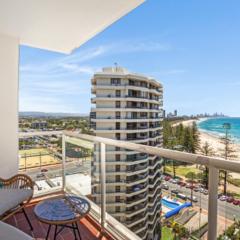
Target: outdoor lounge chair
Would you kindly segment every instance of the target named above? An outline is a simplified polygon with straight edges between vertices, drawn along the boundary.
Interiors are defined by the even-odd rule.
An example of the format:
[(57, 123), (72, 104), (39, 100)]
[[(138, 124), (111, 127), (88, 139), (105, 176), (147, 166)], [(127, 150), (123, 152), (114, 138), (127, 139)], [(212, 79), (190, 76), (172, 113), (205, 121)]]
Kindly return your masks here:
[(18, 174), (8, 179), (4, 179), (0, 178), (0, 220), (4, 220), (8, 218), (17, 212), (22, 211), (29, 225), (31, 230), (33, 230), (33, 228), (24, 208), (29, 201), (32, 199), (33, 193), (34, 182), (31, 179), (31, 178), (26, 175), (22, 174)]
[(0, 222), (0, 239), (3, 240), (33, 240), (33, 238), (32, 237), (28, 235), (16, 228), (12, 226), (1, 221)]

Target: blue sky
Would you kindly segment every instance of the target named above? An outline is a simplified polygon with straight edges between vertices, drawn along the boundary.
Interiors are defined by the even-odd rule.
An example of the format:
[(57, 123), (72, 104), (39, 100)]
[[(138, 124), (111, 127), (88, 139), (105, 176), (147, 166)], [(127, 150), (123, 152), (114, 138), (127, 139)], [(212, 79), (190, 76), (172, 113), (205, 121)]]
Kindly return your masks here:
[(91, 85), (90, 79), (94, 72), (105, 66), (114, 66), (115, 62), (131, 71), (154, 77), (164, 84), (164, 106), (168, 112), (177, 109), (180, 114), (193, 114), (205, 112), (221, 112), (233, 116), (240, 116), (239, 100), (240, 88), (240, 16), (239, 12), (240, 6), (240, 0), (203, 0), (199, 1), (193, 0), (171, 0), (167, 1), (159, 0), (147, 0), (145, 3), (76, 50), (71, 55), (67, 55), (21, 46), (20, 53), (20, 111), (68, 112), (81, 113), (88, 113), (90, 109)]

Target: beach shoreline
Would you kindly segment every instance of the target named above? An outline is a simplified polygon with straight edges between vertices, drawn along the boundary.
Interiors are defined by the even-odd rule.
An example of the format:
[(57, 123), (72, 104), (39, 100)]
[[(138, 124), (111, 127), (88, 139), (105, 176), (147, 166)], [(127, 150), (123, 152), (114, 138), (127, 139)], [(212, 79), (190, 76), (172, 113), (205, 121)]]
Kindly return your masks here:
[[(200, 146), (203, 146), (207, 141), (213, 150), (214, 154), (214, 156), (221, 157), (222, 154), (224, 149), (224, 145), (225, 144), (221, 143), (220, 135), (212, 133), (202, 129), (198, 128), (200, 135)], [(176, 126), (182, 123), (184, 127), (191, 126), (194, 122), (198, 123), (206, 120), (209, 118), (199, 118), (201, 119), (196, 119), (184, 120), (184, 121), (173, 124), (173, 126)], [(236, 154), (236, 159), (240, 161), (240, 143), (233, 143), (232, 145), (234, 150), (236, 151), (235, 156)]]

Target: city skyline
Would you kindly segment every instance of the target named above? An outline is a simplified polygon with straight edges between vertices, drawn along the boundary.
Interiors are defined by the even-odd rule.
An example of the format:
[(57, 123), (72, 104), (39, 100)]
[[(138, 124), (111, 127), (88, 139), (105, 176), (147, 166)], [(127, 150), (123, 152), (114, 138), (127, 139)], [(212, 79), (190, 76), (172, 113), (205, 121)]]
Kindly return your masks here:
[(91, 40), (70, 55), (65, 55), (22, 46), (20, 60), (20, 111), (69, 112), (82, 113), (86, 114), (90, 112), (91, 78), (94, 72), (106, 66), (114, 66), (115, 61), (120, 66), (126, 67), (133, 72), (138, 72), (153, 77), (163, 83), (165, 95), (164, 100), (164, 107), (168, 113), (177, 108), (180, 115), (189, 115), (204, 112), (221, 112), (230, 116), (240, 116), (239, 111), (236, 107), (236, 100), (240, 89), (239, 72), (237, 61), (239, 53), (238, 44), (240, 35), (236, 32), (240, 19), (237, 11), (239, 3), (236, 1), (226, 4), (215, 1), (209, 2), (205, 1), (185, 3), (162, 3), (154, 0), (150, 0)]

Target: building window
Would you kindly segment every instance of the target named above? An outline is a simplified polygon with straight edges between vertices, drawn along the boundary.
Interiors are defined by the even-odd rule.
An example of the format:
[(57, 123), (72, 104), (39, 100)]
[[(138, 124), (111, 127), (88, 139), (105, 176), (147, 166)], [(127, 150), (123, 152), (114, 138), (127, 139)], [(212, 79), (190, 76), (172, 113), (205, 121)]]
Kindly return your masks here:
[(121, 95), (121, 91), (120, 90), (116, 90), (116, 97), (120, 97)]
[(120, 154), (116, 154), (115, 157), (116, 161), (120, 161)]
[(119, 147), (115, 147), (116, 152), (117, 151), (120, 151), (122, 149)]
[(116, 124), (116, 130), (120, 130), (120, 123), (118, 121)]
[(120, 140), (120, 133), (116, 133), (115, 136), (117, 140)]
[(121, 105), (120, 101), (116, 101), (115, 104), (116, 108), (120, 108), (121, 106)]
[(115, 208), (115, 212), (120, 212), (121, 210), (120, 206), (116, 206)]
[(119, 78), (111, 78), (111, 85), (120, 85), (121, 83), (121, 79)]
[(120, 119), (121, 115), (121, 113), (120, 112), (116, 112), (115, 117), (116, 115), (116, 119)]
[(120, 196), (116, 196), (115, 199), (116, 202), (120, 202), (121, 200)]
[(115, 192), (120, 192), (120, 186), (116, 186), (115, 188)]
[(118, 182), (120, 182), (120, 175), (116, 175), (115, 181)]

